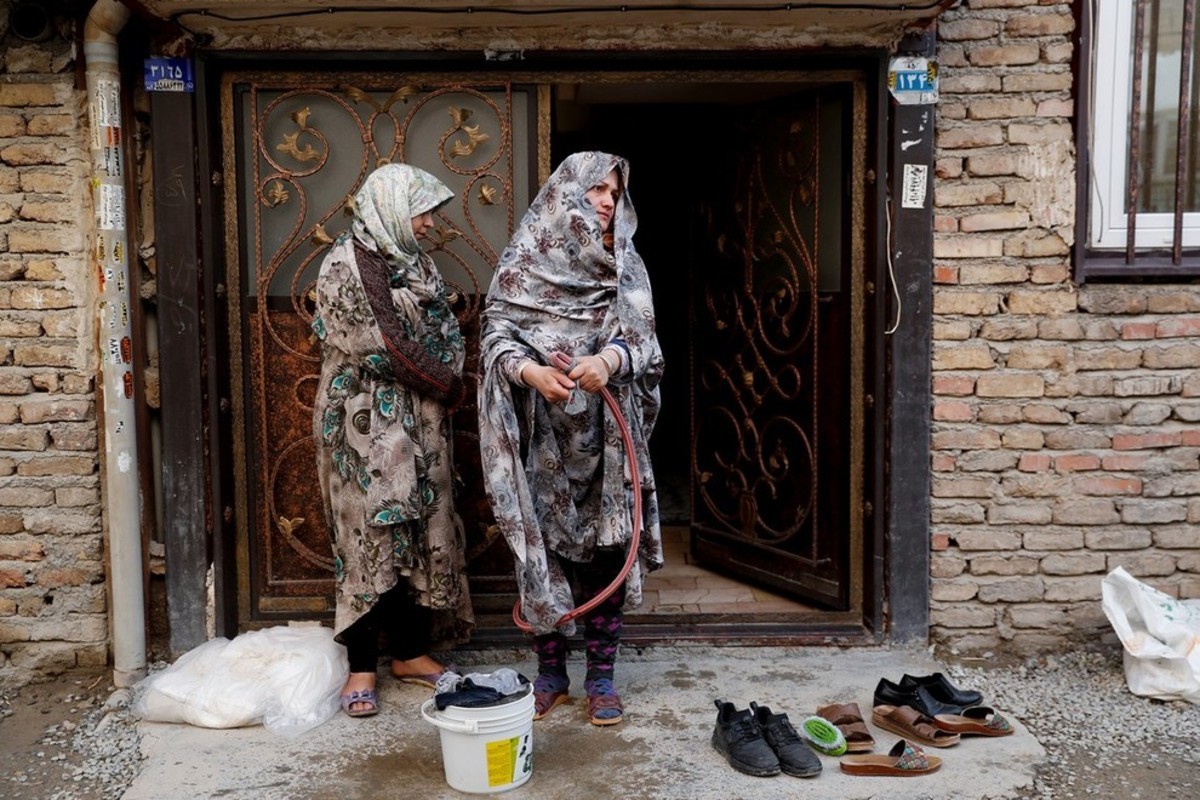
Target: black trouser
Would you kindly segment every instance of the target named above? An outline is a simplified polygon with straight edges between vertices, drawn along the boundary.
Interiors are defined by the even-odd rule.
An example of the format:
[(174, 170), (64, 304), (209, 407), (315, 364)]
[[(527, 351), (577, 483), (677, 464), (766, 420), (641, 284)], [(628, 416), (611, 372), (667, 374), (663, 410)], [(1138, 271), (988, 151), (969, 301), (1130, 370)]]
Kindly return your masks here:
[(379, 658), (379, 635), (381, 630), (387, 634), (390, 651), (394, 660), (404, 661), (429, 654), (431, 613), (429, 608), (416, 603), (406, 582), (401, 582), (383, 594), (370, 611), (341, 633), (340, 639), (347, 648), (350, 672), (376, 672)]

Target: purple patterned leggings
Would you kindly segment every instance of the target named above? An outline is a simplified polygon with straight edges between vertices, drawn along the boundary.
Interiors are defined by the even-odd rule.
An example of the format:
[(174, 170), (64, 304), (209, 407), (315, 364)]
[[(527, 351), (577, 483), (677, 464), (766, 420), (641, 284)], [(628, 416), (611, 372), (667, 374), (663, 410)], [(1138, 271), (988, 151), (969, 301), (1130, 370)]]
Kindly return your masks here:
[[(600, 678), (611, 680), (622, 628), (625, 588), (623, 583), (613, 594), (583, 618), (584, 637), (587, 659), (585, 686)], [(617, 575), (624, 563), (625, 554), (617, 549), (598, 552), (591, 563), (563, 562), (568, 576), (573, 576), (579, 603), (586, 602), (599, 594)], [(533, 648), (538, 657), (538, 677), (534, 684), (539, 691), (565, 691), (569, 683), (567, 672), (568, 640), (561, 632), (534, 636)]]

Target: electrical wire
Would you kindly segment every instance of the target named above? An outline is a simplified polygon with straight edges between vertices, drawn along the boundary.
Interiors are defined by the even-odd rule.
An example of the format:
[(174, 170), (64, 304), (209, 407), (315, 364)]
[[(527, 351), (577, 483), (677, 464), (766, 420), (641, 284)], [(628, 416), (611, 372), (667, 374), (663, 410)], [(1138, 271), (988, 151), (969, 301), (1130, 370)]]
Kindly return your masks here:
[(890, 196), (886, 201), (885, 214), (885, 239), (886, 261), (889, 279), (896, 302), (896, 316), (892, 325), (883, 334), (892, 336), (899, 327), (902, 313), (902, 299), (899, 292), (894, 270), (892, 248), (892, 204)]

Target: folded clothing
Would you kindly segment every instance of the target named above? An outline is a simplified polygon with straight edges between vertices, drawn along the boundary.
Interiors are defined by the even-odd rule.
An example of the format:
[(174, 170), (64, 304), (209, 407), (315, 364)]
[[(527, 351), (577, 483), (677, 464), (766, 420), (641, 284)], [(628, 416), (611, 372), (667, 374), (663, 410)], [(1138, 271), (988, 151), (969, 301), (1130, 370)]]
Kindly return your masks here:
[(529, 681), (525, 676), (509, 668), (502, 668), (491, 673), (471, 673), (465, 676), (460, 676), (456, 673), (445, 673), (437, 683), (435, 698), (436, 709), (442, 710), (451, 705), (462, 707), (480, 707), (494, 704), (502, 701), (506, 698), (526, 691)]

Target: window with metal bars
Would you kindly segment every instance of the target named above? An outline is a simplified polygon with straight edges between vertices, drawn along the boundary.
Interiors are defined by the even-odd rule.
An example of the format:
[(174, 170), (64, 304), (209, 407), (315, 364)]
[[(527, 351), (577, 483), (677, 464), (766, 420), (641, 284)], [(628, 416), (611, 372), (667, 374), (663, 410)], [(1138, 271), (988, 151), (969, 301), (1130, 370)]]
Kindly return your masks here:
[(1086, 212), (1079, 227), (1082, 248), (1077, 250), (1079, 278), (1137, 276), (1200, 276), (1200, 107), (1197, 75), (1196, 0), (1086, 0), (1081, 5), (1081, 109), (1079, 133), (1080, 205)]

